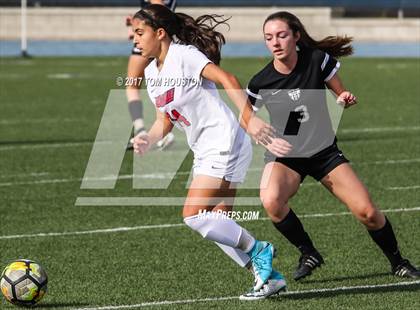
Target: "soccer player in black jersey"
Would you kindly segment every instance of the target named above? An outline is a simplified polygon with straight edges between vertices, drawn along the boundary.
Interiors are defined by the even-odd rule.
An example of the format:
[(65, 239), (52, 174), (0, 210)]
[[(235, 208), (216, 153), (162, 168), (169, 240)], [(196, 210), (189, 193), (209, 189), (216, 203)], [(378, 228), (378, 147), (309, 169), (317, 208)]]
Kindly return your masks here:
[[(314, 90), (325, 94), (327, 87), (338, 96), (337, 101), (346, 108), (356, 104), (356, 97), (344, 87), (337, 73), (340, 63), (334, 58), (352, 54), (351, 39), (346, 37), (328, 37), (318, 42), (311, 38), (298, 18), (289, 12), (280, 12), (270, 15), (265, 21), (263, 27), (265, 42), (274, 59), (252, 78), (248, 85), (247, 92), (255, 110), (265, 105), (270, 115), (271, 125), (277, 129), (277, 139), (284, 143), (274, 151), (282, 157), (275, 156), (268, 150), (265, 155), (265, 166), (260, 187), (260, 197), (264, 207), (277, 230), (299, 249), (301, 255), (297, 269), (294, 275), (296, 281), (309, 275), (324, 262), (296, 214), (289, 208), (288, 201), (295, 194), (306, 175), (310, 175), (318, 181), (340, 200), (367, 229), (370, 236), (381, 249), (390, 262), (392, 273), (399, 277), (420, 278), (420, 272), (406, 259), (401, 256), (393, 229), (389, 221), (373, 202), (366, 188), (355, 173), (346, 158), (337, 146), (326, 106), (326, 100), (320, 96), (315, 101), (324, 100), (324, 105), (317, 105), (315, 110), (312, 105), (314, 99), (305, 95), (305, 89), (312, 95)], [(300, 140), (295, 138), (303, 127), (309, 128)], [(302, 142), (300, 146), (290, 141)], [(265, 145), (271, 141), (260, 141)], [(321, 146), (317, 151), (315, 146)]]
[[(140, 133), (146, 133), (143, 117), (143, 104), (140, 98), (139, 91), (144, 74), (144, 69), (149, 63), (149, 59), (141, 56), (141, 50), (134, 44), (128, 61), (127, 72), (126, 94), (128, 101), (129, 112), (133, 122), (134, 130), (134, 137)], [(174, 12), (177, 4), (177, 0), (140, 0), (140, 8), (144, 8), (151, 4), (155, 4), (164, 5)], [(170, 133), (157, 143), (157, 147), (163, 150), (174, 142), (174, 133)], [(126, 17), (126, 25), (129, 31), (129, 39), (132, 40), (134, 36), (131, 26), (132, 20), (132, 15)], [(129, 142), (127, 149), (132, 149), (133, 145)]]

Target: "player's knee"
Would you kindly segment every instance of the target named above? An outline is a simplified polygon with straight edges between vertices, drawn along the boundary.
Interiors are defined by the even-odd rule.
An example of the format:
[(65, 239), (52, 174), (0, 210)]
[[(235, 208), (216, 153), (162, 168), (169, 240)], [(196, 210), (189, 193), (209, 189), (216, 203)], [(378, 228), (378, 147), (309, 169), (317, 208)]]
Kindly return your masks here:
[(285, 210), (285, 207), (287, 203), (281, 196), (273, 195), (266, 195), (260, 194), (260, 198), (265, 209), (268, 213), (269, 214), (276, 214), (281, 213), (284, 208)]
[(370, 228), (374, 228), (377, 226), (379, 218), (380, 213), (372, 203), (367, 203), (361, 207), (359, 213), (358, 211), (358, 216), (362, 223), (368, 227)]

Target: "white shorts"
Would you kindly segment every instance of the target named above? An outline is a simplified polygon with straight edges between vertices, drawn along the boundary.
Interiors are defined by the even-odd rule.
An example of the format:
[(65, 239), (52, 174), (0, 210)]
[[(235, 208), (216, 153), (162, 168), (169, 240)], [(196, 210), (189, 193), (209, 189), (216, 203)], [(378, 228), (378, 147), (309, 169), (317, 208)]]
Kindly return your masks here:
[(233, 183), (240, 183), (244, 182), (246, 175), (248, 169), (252, 159), (252, 147), (250, 137), (245, 134), (241, 144), (236, 150), (228, 154), (218, 155), (211, 155), (200, 159), (194, 158), (193, 171), (194, 178), (197, 175), (205, 175), (223, 179)]

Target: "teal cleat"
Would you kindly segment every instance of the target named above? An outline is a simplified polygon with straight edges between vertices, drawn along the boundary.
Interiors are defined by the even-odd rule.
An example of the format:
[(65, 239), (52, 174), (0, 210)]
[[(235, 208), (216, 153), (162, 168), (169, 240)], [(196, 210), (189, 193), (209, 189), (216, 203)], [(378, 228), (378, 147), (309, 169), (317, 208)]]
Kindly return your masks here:
[(258, 292), (267, 281), (269, 279), (272, 272), (272, 261), (275, 254), (275, 250), (273, 246), (269, 242), (256, 240), (255, 244), (251, 251), (247, 253), (250, 256), (255, 277), (254, 290)]

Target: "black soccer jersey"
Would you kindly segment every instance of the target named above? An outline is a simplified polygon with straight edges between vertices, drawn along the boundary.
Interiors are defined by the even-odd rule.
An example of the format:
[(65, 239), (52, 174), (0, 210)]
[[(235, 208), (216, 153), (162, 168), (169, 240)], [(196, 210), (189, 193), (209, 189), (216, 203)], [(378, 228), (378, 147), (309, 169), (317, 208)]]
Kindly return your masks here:
[(311, 156), (332, 144), (335, 138), (327, 105), (325, 83), (333, 77), (340, 65), (338, 61), (323, 51), (310, 49), (303, 49), (298, 52), (298, 62), (290, 74), (282, 74), (276, 70), (272, 61), (253, 77), (249, 83), (247, 89), (248, 96), (255, 109), (265, 106), (269, 113), (271, 125), (276, 129), (278, 136), (289, 141), (294, 147), (288, 157), (306, 157)]

